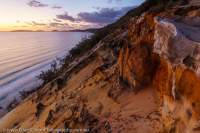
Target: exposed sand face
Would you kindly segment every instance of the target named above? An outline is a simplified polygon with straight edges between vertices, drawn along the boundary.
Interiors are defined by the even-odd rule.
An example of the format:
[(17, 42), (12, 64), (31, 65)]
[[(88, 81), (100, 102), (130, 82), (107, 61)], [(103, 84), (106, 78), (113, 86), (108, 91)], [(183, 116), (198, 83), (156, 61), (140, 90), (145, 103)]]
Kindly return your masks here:
[[(72, 67), (69, 69), (70, 73), (61, 75), (61, 78), (65, 77), (67, 79), (66, 84), (60, 88), (57, 79), (48, 84), (43, 88), (33, 94), (26, 99), (17, 107), (0, 120), (0, 130), (8, 128), (26, 128), (81, 129), (92, 132), (103, 133), (185, 133), (199, 132), (199, 92), (200, 80), (198, 76), (198, 71), (194, 70), (199, 67), (199, 45), (194, 48), (187, 40), (182, 42), (183, 38), (180, 36), (173, 40), (178, 49), (173, 49), (171, 41), (169, 44), (170, 38), (176, 35), (176, 32), (168, 32), (169, 29), (177, 28), (176, 25), (164, 23), (164, 28), (161, 28), (161, 33), (167, 33), (167, 39), (165, 34), (159, 34), (159, 24), (155, 20), (155, 14), (147, 13), (130, 21), (129, 35), (127, 35), (127, 30), (118, 30), (107, 37), (88, 53), (74, 63), (72, 63)], [(195, 60), (191, 59), (191, 55), (185, 59), (185, 53), (191, 54), (191, 50)], [(177, 25), (182, 27), (181, 31), (189, 28), (182, 25)], [(169, 16), (164, 13), (162, 15), (167, 17), (173, 19), (173, 15)], [(180, 48), (184, 48), (185, 52), (181, 55)], [(173, 58), (167, 59), (171, 52)], [(192, 30), (186, 30), (195, 34), (196, 32)], [(185, 61), (181, 62), (182, 56)], [(128, 41), (127, 36), (131, 37)], [(162, 46), (167, 46), (171, 46), (162, 48)], [(174, 67), (175, 63), (178, 66)], [(169, 52), (169, 54), (164, 53)]]
[(161, 114), (159, 113), (158, 108), (155, 97), (155, 93), (153, 89), (151, 88), (147, 88), (136, 94), (132, 92), (126, 92), (122, 94), (119, 98), (119, 100), (120, 108), (112, 113), (111, 125), (113, 126), (113, 132), (140, 133), (156, 133), (160, 131), (161, 127), (160, 122), (160, 118)]
[[(157, 111), (157, 104), (154, 90), (151, 88), (147, 88), (140, 92), (136, 93), (131, 91), (127, 91), (125, 87), (123, 91), (115, 92), (110, 96), (109, 92), (112, 92), (115, 86), (114, 84), (117, 83), (115, 74), (116, 64), (104, 70), (100, 70), (99, 67), (103, 64), (102, 60), (97, 58), (71, 77), (64, 89), (58, 90), (56, 85), (51, 86), (50, 84), (32, 95), (26, 99), (17, 107), (0, 120), (0, 129), (2, 130), (8, 128), (53, 128), (90, 128), (90, 130), (97, 130), (101, 132), (125, 132), (123, 133), (134, 132), (140, 133), (149, 132), (158, 132), (159, 128), (160, 115)], [(38, 106), (39, 103), (43, 104), (39, 109)], [(116, 94), (116, 97), (111, 97)]]

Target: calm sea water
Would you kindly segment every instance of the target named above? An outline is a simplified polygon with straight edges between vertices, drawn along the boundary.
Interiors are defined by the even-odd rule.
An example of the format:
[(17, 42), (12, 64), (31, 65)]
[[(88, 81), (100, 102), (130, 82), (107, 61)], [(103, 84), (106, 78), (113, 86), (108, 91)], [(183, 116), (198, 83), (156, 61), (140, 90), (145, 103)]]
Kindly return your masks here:
[(18, 96), (19, 91), (25, 90), (29, 90), (41, 83), (36, 77), (43, 70), (47, 70), (52, 62), (54, 60), (58, 57), (62, 57), (62, 56), (66, 55), (67, 51), (74, 47), (77, 43), (81, 41), (82, 38), (90, 35), (90, 33), (72, 32), (0, 32), (0, 106), (9, 100), (13, 99), (17, 94)]

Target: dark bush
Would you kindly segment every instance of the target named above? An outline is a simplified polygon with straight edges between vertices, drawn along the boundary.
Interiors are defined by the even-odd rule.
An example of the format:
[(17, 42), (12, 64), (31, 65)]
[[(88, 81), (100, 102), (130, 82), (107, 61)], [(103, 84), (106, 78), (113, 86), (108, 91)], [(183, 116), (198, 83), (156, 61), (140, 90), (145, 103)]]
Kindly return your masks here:
[(57, 77), (59, 73), (59, 68), (58, 70), (57, 62), (55, 61), (51, 64), (51, 68), (46, 71), (42, 71), (40, 75), (36, 77), (44, 82), (42, 83), (45, 84), (51, 81)]
[[(69, 53), (63, 58), (53, 62), (50, 69), (46, 71), (42, 71), (41, 73), (37, 78), (43, 81), (43, 85), (53, 80), (57, 77), (68, 68), (69, 64), (73, 61), (81, 56), (85, 53), (92, 49), (104, 36), (101, 36), (101, 34), (96, 33), (89, 38), (83, 38), (82, 41), (69, 51)], [(58, 64), (57, 62), (59, 62), (59, 66)]]
[(38, 119), (40, 115), (45, 107), (42, 103), (38, 103), (36, 107), (36, 111), (35, 115)]
[[(127, 23), (130, 18), (141, 15), (143, 12), (150, 11), (153, 7), (157, 7), (157, 6), (161, 7), (167, 5), (169, 2), (169, 0), (146, 0), (144, 3), (137, 7), (129, 11), (126, 15), (122, 17), (116, 22), (112, 24), (106, 26), (100, 29), (96, 30), (94, 30), (94, 34), (89, 38), (83, 38), (83, 40), (73, 48), (69, 51), (69, 52), (64, 58), (60, 59), (60, 63), (58, 68), (58, 66), (56, 61), (55, 60), (52, 64), (50, 69), (46, 71), (42, 71), (40, 75), (37, 77), (43, 81), (43, 85), (53, 80), (66, 70), (71, 62), (80, 57), (85, 53), (91, 50), (96, 44), (110, 33), (117, 29), (118, 28), (126, 28), (127, 30), (128, 26)], [(177, 1), (179, 0), (170, 0), (170, 2), (172, 2)]]
[(60, 78), (59, 77), (56, 81), (58, 88), (59, 89), (61, 89), (64, 85), (64, 79)]

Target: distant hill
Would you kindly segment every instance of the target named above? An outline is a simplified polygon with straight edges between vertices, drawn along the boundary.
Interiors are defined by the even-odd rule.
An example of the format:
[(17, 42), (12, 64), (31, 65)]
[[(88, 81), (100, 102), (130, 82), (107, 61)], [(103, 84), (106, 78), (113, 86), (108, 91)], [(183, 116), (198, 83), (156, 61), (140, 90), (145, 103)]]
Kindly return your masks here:
[(31, 30), (14, 30), (9, 32), (87, 32), (96, 33), (94, 32), (98, 31), (98, 29), (92, 28), (90, 29), (83, 29), (85, 30), (80, 29), (68, 30), (54, 30), (50, 31), (38, 30), (35, 31)]
[(100, 29), (94, 28), (89, 28), (91, 29), (87, 29), (81, 30), (82, 29), (69, 30), (66, 32), (89, 32), (94, 33), (98, 31)]
[(9, 32), (34, 32), (36, 31), (28, 30), (14, 30), (12, 31)]

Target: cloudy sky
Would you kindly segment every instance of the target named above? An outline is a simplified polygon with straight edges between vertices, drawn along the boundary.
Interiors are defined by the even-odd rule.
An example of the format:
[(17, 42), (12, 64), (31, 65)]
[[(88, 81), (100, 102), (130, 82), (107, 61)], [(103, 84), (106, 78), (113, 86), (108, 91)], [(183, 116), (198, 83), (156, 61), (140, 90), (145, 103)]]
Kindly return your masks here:
[(0, 9), (0, 31), (21, 30), (63, 30), (82, 29), (98, 27), (101, 27), (113, 22), (123, 15), (129, 10), (135, 6), (140, 4), (145, 0), (1, 0)]

